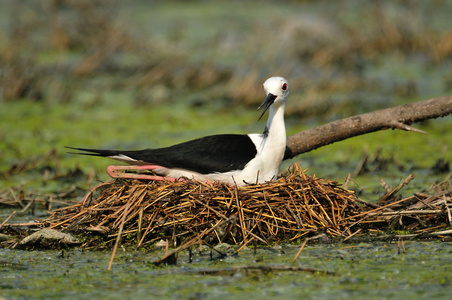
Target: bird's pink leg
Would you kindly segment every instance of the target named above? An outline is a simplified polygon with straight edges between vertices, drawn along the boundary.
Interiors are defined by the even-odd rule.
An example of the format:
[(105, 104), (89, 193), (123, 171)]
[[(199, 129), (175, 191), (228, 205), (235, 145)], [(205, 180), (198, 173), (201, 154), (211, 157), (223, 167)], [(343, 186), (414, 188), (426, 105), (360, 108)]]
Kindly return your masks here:
[(135, 165), (117, 166), (111, 165), (107, 167), (107, 172), (111, 178), (121, 178), (140, 179), (160, 181), (168, 181), (175, 182), (177, 178), (159, 176), (150, 174), (140, 173), (140, 171), (153, 171), (151, 170), (162, 168), (161, 166), (155, 165)]

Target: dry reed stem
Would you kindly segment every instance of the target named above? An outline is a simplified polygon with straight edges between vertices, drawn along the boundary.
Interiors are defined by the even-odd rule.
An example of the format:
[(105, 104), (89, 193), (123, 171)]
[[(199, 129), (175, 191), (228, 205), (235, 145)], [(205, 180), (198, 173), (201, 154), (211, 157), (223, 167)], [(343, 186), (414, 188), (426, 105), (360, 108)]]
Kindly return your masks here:
[(121, 224), (119, 229), (118, 236), (115, 243), (112, 254), (109, 264), (108, 269), (108, 271), (111, 271), (111, 268), (113, 263), (114, 257), (120, 242), (121, 237), (121, 233), (122, 233), (126, 217), (127, 217), (127, 213), (129, 209), (131, 203), (129, 202), (127, 202), (121, 222)]
[(309, 239), (305, 239), (299, 250), (292, 261), (293, 264), (297, 259), (301, 253), (301, 252), (305, 246), (308, 240)]
[(0, 224), (0, 228), (2, 228), (16, 213), (16, 211), (14, 211)]

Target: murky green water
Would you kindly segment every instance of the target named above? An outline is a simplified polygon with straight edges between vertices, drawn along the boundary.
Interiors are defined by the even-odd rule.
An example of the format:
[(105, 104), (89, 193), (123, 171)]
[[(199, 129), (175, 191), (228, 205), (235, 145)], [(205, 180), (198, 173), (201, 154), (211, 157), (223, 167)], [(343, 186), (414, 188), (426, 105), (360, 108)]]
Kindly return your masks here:
[[(405, 241), (405, 253), (399, 254), (397, 243), (375, 243), (318, 245), (306, 246), (295, 264), (290, 263), (298, 250), (298, 246), (278, 246), (274, 248), (247, 249), (234, 256), (233, 251), (222, 258), (206, 249), (202, 252), (194, 251), (193, 262), (188, 263), (188, 252), (181, 253), (176, 266), (154, 267), (150, 262), (162, 255), (162, 250), (148, 253), (129, 251), (117, 253), (112, 270), (107, 272), (111, 252), (85, 252), (76, 250), (54, 251), (24, 251), (0, 249), (0, 273), (1, 277), (0, 294), (8, 299), (79, 299), (83, 298), (114, 299), (162, 298), (175, 299), (236, 299), (258, 298), (350, 299), (387, 299), (395, 297), (401, 299), (447, 299), (452, 292), (452, 243)], [(297, 271), (231, 270), (233, 266), (256, 265), (278, 267), (293, 266), (333, 272), (335, 275)]]
[[(1, 61), (23, 63), (23, 79), (38, 73), (26, 88), (42, 92), (42, 99), (26, 93), (15, 99), (0, 98), (0, 169), (2, 173), (15, 165), (44, 157), (52, 148), (56, 149), (54, 158), (45, 158), (36, 168), (0, 178), (0, 191), (21, 190), (35, 197), (59, 199), (57, 194), (77, 186), (79, 197), (100, 180), (109, 180), (104, 170), (111, 160), (69, 155), (63, 146), (133, 149), (165, 146), (210, 134), (262, 132), (265, 121), (258, 122), (255, 109), (263, 94), (260, 84), (266, 77), (282, 73), (291, 84), (286, 121), (288, 135), (333, 120), (361, 113), (452, 93), (451, 61), (447, 46), (451, 27), (449, 2), (363, 1), (294, 1), (162, 2), (135, 1), (119, 6), (110, 19), (94, 12), (89, 21), (111, 21), (123, 22), (121, 26), (93, 37), (96, 26), (88, 28), (77, 45), (58, 46), (52, 26), (46, 27), (51, 18), (41, 11), (50, 6), (25, 3), (16, 10), (9, 8), (16, 1), (4, 1), (0, 10), (0, 27), (2, 36)], [(252, 249), (222, 258), (207, 251), (196, 253), (192, 264), (184, 251), (175, 266), (155, 268), (150, 262), (163, 255), (159, 250), (150, 252), (118, 251), (111, 273), (107, 271), (111, 252), (63, 251), (29, 251), (0, 249), (0, 296), (10, 299), (151, 298), (194, 299), (212, 298), (223, 299), (268, 298), (349, 299), (445, 299), (451, 296), (452, 247), (450, 243), (405, 241), (406, 254), (398, 254), (397, 243), (311, 245), (304, 249), (295, 265), (335, 273), (331, 275), (288, 271), (231, 271), (230, 267), (248, 265), (290, 266), (299, 246)], [(347, 174), (354, 172), (366, 148), (371, 156), (381, 149), (382, 164), (352, 179), (348, 187), (358, 190), (364, 200), (375, 202), (381, 195), (380, 178), (393, 187), (412, 172), (417, 177), (399, 193), (408, 196), (446, 178), (448, 173), (433, 172), (431, 168), (439, 158), (451, 160), (452, 139), (450, 135), (451, 121), (450, 117), (414, 125), (430, 135), (395, 131), (382, 131), (340, 142), (300, 156), (282, 165), (283, 170), (296, 161), (311, 174), (343, 182)], [(72, 70), (92, 54), (104, 34), (121, 33), (123, 28), (127, 39), (112, 35), (127, 45), (107, 53), (105, 68), (84, 76), (71, 74)], [(34, 212), (15, 216), (9, 222), (23, 222), (47, 216), (42, 206)], [(83, 175), (47, 180), (46, 174), (62, 173), (77, 167), (82, 170)], [(140, 67), (155, 65), (161, 79), (149, 79)], [(69, 21), (77, 11), (73, 8), (62, 7), (61, 20)], [(196, 68), (204, 64), (213, 64), (214, 73), (206, 76)], [(1, 209), (0, 223), (14, 211), (22, 208)], [(217, 71), (226, 74), (219, 81), (208, 81)], [(74, 21), (68, 32), (84, 27)], [(18, 31), (8, 31), (14, 24), (23, 22)], [(199, 76), (185, 75), (195, 68)], [(83, 5), (78, 11), (84, 17)]]

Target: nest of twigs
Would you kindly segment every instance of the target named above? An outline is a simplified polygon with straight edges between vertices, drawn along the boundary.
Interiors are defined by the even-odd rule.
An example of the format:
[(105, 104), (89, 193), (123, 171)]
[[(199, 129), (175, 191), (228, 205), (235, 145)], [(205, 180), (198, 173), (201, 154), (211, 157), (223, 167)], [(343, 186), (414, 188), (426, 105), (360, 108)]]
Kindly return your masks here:
[(277, 180), (265, 184), (240, 187), (189, 180), (175, 182), (161, 181), (145, 181), (120, 179), (97, 186), (79, 203), (52, 211), (50, 217), (38, 222), (22, 224), (6, 224), (13, 214), (0, 225), (0, 233), (6, 233), (17, 237), (0, 244), (14, 248), (22, 243), (29, 229), (38, 227), (72, 233), (84, 238), (82, 248), (95, 249), (117, 247), (120, 241), (127, 246), (143, 247), (152, 246), (158, 241), (163, 241), (166, 246), (173, 245), (178, 246), (175, 253), (196, 244), (204, 244), (210, 247), (215, 244), (224, 243), (243, 246), (250, 244), (264, 245), (282, 241), (310, 240), (320, 238), (357, 241), (372, 239), (439, 238), (450, 241), (452, 218), (452, 187), (449, 177), (444, 181), (431, 187), (428, 192), (419, 192), (404, 198), (398, 192), (414, 178), (412, 174), (393, 189), (382, 182), (386, 192), (375, 204), (358, 199), (353, 192), (346, 189), (348, 178), (342, 188), (337, 182), (308, 175), (295, 164), (287, 173)]
[(175, 182), (157, 181), (121, 180), (100, 185), (88, 194), (83, 201), (78, 204), (53, 211), (51, 216), (45, 221), (48, 227), (75, 232), (98, 232), (109, 237), (112, 243), (118, 234), (140, 246), (152, 243), (158, 240), (169, 240), (175, 243), (195, 239), (200, 242), (213, 243), (245, 244), (252, 243), (268, 244), (279, 240), (292, 240), (322, 232), (334, 237), (341, 236), (350, 223), (346, 218), (360, 213), (353, 192), (341, 188), (337, 182), (314, 177), (307, 174), (295, 165), (287, 174), (278, 180), (264, 184), (236, 187), (218, 183), (208, 183), (191, 180)]

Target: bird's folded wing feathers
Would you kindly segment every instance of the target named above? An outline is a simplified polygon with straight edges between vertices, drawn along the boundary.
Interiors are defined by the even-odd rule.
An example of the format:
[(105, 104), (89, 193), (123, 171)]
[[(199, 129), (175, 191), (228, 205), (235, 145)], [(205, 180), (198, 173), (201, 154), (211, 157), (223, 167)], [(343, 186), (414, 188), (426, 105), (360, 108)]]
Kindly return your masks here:
[(213, 135), (189, 141), (164, 148), (130, 151), (108, 150), (67, 147), (75, 150), (84, 151), (79, 154), (109, 157), (125, 161), (125, 159), (119, 159), (119, 156), (128, 157), (135, 161), (129, 163), (151, 164), (155, 164), (170, 168), (175, 168), (188, 170), (204, 174), (219, 172), (225, 172), (243, 169), (247, 163), (255, 157), (257, 153), (256, 147), (251, 139), (246, 135), (228, 134), (222, 135)]

